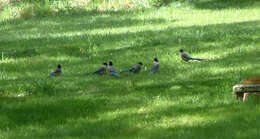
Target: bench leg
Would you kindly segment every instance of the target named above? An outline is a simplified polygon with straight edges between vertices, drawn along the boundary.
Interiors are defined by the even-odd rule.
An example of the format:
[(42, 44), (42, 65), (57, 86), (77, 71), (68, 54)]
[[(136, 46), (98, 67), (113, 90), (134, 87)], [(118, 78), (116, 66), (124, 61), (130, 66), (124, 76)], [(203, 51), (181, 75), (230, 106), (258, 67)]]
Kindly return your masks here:
[(260, 96), (260, 92), (256, 92), (254, 93), (244, 93), (243, 97), (243, 101), (246, 101), (248, 99), (248, 95), (254, 95), (258, 97)]
[(242, 100), (244, 96), (244, 93), (236, 93), (235, 97), (236, 97), (237, 100), (241, 98)]
[(243, 93), (243, 102), (247, 100), (248, 96), (249, 93)]

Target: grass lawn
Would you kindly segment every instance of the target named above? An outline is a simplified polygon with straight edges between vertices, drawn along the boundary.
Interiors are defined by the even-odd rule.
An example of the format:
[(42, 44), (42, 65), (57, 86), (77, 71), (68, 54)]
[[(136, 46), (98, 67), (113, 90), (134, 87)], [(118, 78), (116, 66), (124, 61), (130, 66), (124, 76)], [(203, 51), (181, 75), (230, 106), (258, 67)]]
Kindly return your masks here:
[[(250, 6), (227, 5), (218, 7), (220, 0), (198, 2), (193, 4), (181, 3), (174, 3), (164, 7), (139, 10), (115, 11), (94, 11), (74, 13), (69, 15), (60, 13), (60, 16), (35, 17), (27, 19), (0, 20), (0, 122), (0, 138), (112, 138), (152, 138), (156, 139), (165, 138), (193, 138), (203, 139), (226, 138), (260, 138), (260, 101), (250, 97), (247, 103), (235, 100), (231, 87), (242, 79), (260, 76), (260, 3), (256, 1)], [(124, 73), (118, 78), (97, 75), (81, 76), (82, 74), (94, 71), (101, 66), (104, 61), (112, 60), (118, 71), (129, 68), (141, 60), (144, 64), (143, 72), (136, 74)], [(194, 57), (210, 58), (210, 60), (199, 62), (183, 62), (178, 55), (181, 47)], [(154, 75), (149, 75), (154, 56), (158, 58), (162, 69)], [(47, 78), (48, 74), (56, 68), (57, 64), (61, 64), (63, 68), (63, 74), (59, 77)], [(178, 44), (178, 38), (182, 38), (182, 43)]]

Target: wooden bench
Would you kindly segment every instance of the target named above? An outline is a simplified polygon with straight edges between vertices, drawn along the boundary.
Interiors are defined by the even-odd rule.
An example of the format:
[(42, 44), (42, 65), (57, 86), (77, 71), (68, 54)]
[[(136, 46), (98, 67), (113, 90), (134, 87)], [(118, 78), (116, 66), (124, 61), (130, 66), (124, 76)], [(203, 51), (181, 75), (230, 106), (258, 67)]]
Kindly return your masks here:
[(250, 79), (244, 80), (240, 83), (235, 85), (234, 87), (233, 85), (233, 91), (234, 91), (236, 95), (236, 99), (242, 98), (244, 102), (245, 101), (246, 101), (248, 97), (248, 95), (255, 95), (260, 96), (260, 78), (252, 78)]

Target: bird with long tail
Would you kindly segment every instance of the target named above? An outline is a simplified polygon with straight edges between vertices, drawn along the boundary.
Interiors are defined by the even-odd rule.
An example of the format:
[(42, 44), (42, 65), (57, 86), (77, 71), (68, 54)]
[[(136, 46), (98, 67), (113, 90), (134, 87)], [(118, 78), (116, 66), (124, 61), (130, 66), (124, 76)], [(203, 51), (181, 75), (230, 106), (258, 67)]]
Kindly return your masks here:
[(97, 74), (102, 75), (104, 75), (106, 73), (107, 69), (107, 64), (105, 61), (103, 64), (103, 66), (102, 66), (94, 72), (91, 72), (83, 75)]
[(50, 72), (49, 77), (53, 76), (57, 76), (61, 75), (62, 71), (61, 66), (59, 63), (57, 67), (51, 74)]
[(205, 60), (207, 59), (196, 58), (189, 55), (182, 49), (180, 49), (180, 55), (182, 59), (182, 60), (186, 61), (193, 60), (200, 61)]
[(127, 70), (120, 71), (120, 73), (127, 72), (139, 73), (141, 71), (143, 63), (142, 65), (142, 62), (140, 62), (138, 63), (133, 67)]
[(113, 62), (111, 61), (110, 60), (108, 70), (110, 75), (112, 76), (119, 77), (119, 75), (114, 66), (113, 67)]

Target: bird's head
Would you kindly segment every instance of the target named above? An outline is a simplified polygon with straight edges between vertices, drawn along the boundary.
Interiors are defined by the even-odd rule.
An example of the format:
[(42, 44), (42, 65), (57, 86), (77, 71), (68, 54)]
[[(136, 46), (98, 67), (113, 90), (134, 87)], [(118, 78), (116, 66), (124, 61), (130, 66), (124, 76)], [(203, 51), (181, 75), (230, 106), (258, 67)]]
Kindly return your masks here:
[(137, 64), (143, 65), (142, 62), (140, 62)]
[(183, 52), (185, 51), (182, 49), (180, 49), (181, 54)]
[(105, 62), (102, 64), (105, 66), (107, 66), (107, 63)]
[(57, 67), (60, 68), (61, 68), (61, 65), (59, 63)]
[(113, 66), (113, 65), (112, 61), (109, 61), (109, 66)]
[(155, 60), (153, 61), (158, 62), (158, 59), (156, 58), (153, 59)]

